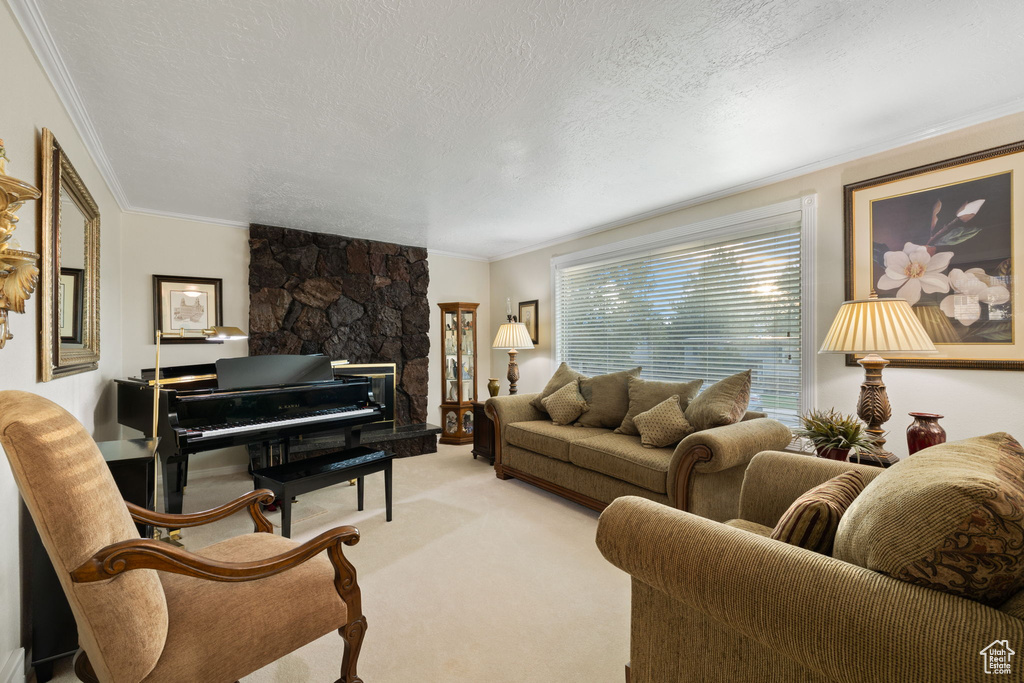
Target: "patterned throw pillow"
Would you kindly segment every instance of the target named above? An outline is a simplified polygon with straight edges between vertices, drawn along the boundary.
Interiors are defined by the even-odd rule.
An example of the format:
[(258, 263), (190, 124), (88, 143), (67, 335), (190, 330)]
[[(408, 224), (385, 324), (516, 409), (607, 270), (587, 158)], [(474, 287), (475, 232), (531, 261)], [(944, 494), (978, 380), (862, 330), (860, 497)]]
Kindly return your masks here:
[(934, 446), (881, 472), (866, 488), (844, 516), (836, 536), (834, 557), (914, 584), (972, 599), (997, 608), (1024, 588), (1024, 451), (1013, 437), (1003, 432)]
[(751, 371), (747, 370), (728, 377), (710, 386), (693, 399), (685, 410), (685, 415), (696, 431), (732, 424), (740, 421), (746, 412), (749, 403), (751, 382)]
[(638, 414), (633, 419), (639, 431), (642, 446), (646, 448), (660, 448), (675, 445), (694, 430), (685, 417), (679, 403), (680, 396), (674, 395), (649, 410)]
[(640, 375), (641, 368), (637, 367), (629, 370), (580, 379), (580, 391), (589, 406), (590, 410), (581, 417), (578, 426), (614, 429), (621, 424), (629, 408), (628, 377)]
[(831, 554), (840, 520), (847, 509), (866, 486), (864, 480), (859, 472), (852, 471), (841, 474), (814, 488), (796, 499), (780, 519), (771, 534), (770, 538), (825, 554)]
[(577, 381), (573, 381), (542, 400), (545, 409), (551, 417), (553, 424), (558, 425), (565, 425), (570, 424), (582, 414), (588, 410), (587, 404), (580, 393)]
[(675, 383), (644, 380), (637, 377), (628, 377), (628, 388), (629, 406), (628, 411), (615, 432), (635, 436), (640, 434), (634, 423), (635, 416), (650, 409), (674, 395), (678, 395), (680, 408), (685, 411), (689, 403), (697, 394), (704, 380), (697, 380), (686, 383)]
[(543, 400), (570, 383), (575, 383), (580, 379), (586, 379), (587, 377), (570, 368), (567, 364), (563, 362), (556, 371), (541, 392), (531, 401), (531, 405), (542, 412), (547, 412), (543, 404)]

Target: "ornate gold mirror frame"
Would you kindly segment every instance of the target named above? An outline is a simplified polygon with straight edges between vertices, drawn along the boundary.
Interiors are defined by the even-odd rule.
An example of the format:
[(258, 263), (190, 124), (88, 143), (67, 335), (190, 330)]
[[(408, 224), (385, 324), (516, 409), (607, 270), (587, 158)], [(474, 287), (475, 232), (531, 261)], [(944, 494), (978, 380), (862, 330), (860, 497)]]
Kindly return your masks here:
[[(42, 132), (42, 173), (43, 177), (42, 200), (42, 255), (43, 259), (41, 296), (42, 320), (41, 366), (43, 381), (97, 369), (100, 356), (99, 281), (100, 217), (98, 206), (51, 132), (44, 128)], [(62, 233), (66, 236), (78, 234), (84, 241), (81, 252), (77, 245), (66, 244), (68, 252), (80, 253), (83, 261), (81, 299), (71, 303), (61, 296), (62, 258)], [(62, 192), (80, 213), (84, 223), (80, 232), (77, 226), (62, 225)], [(73, 339), (61, 334), (62, 313), (71, 316), (75, 305), (80, 305), (80, 322)], [(69, 298), (76, 295), (68, 290)]]

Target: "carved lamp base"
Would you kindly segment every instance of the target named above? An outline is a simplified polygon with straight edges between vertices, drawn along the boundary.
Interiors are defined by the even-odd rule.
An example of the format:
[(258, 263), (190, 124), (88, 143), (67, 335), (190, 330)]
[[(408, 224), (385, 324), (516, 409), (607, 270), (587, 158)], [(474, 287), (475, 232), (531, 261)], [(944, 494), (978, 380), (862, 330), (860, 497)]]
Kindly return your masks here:
[(888, 467), (899, 461), (898, 457), (883, 448), (886, 441), (884, 437), (885, 433), (881, 426), (891, 417), (891, 408), (887, 395), (886, 388), (881, 378), (883, 368), (890, 363), (876, 354), (869, 354), (857, 362), (865, 369), (865, 380), (862, 384), (857, 409), (858, 415), (868, 426), (866, 431), (876, 437), (877, 449), (875, 453), (856, 456), (853, 461), (875, 466)]
[(517, 382), (520, 377), (519, 370), (516, 360), (517, 354), (518, 353), (516, 349), (511, 349), (508, 351), (509, 359), (507, 378), (510, 384), (509, 389), (510, 396), (517, 393)]

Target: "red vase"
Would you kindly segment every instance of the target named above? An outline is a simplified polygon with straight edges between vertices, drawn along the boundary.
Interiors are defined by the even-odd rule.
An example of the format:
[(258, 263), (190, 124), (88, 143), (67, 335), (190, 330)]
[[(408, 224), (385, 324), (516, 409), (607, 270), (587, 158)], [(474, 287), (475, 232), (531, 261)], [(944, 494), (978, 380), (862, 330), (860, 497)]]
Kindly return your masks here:
[(831, 448), (816, 448), (816, 452), (819, 457), (842, 461), (846, 461), (849, 455), (851, 449)]
[(923, 449), (946, 442), (946, 433), (942, 426), (937, 421), (945, 416), (937, 414), (912, 412), (908, 414), (913, 417), (914, 421), (907, 429), (908, 451), (911, 455)]

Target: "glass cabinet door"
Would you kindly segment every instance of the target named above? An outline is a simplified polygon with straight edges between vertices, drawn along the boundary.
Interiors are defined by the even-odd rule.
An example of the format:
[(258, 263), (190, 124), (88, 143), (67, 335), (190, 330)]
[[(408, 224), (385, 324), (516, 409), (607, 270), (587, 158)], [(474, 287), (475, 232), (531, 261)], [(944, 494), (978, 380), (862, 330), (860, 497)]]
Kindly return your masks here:
[(445, 312), (444, 321), (445, 326), (444, 335), (444, 395), (443, 400), (447, 402), (457, 402), (459, 398), (459, 378), (460, 374), (459, 363), (459, 321), (456, 311)]
[(461, 335), (462, 351), (461, 355), (462, 363), (461, 373), (462, 387), (462, 401), (471, 401), (476, 399), (475, 390), (476, 384), (475, 369), (475, 311), (461, 311)]

